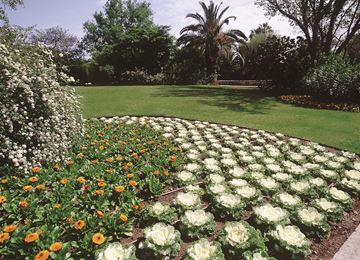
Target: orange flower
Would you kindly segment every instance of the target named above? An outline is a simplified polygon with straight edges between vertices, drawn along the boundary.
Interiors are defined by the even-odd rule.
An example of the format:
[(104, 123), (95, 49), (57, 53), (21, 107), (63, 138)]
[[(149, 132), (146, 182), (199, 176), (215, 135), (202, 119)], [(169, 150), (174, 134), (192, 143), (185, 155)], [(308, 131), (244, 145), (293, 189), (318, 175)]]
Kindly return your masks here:
[(135, 209), (139, 209), (139, 206), (137, 205), (132, 205), (132, 208)]
[(100, 145), (98, 149), (102, 151), (103, 150), (106, 148), (102, 145), (101, 146)]
[(34, 257), (34, 260), (47, 260), (49, 256), (49, 251), (45, 250), (41, 251)]
[(92, 242), (97, 245), (100, 245), (104, 243), (105, 242), (105, 238), (103, 234), (101, 233), (97, 233), (95, 234), (94, 234), (92, 238)]
[(116, 161), (122, 161), (123, 159), (123, 157), (119, 156), (117, 156), (116, 159)]
[(75, 222), (74, 227), (76, 230), (80, 230), (85, 227), (86, 224), (85, 223), (83, 220), (77, 220), (79, 221)]
[(68, 183), (70, 181), (66, 178), (62, 178), (60, 181), (60, 183), (64, 185)]
[(132, 162), (128, 162), (126, 165), (126, 167), (130, 168), (134, 165), (133, 164)]
[(1, 182), (3, 184), (7, 184), (8, 183), (8, 179), (4, 178), (6, 179), (2, 179)]
[(95, 164), (99, 163), (99, 160), (98, 159), (93, 159), (95, 160), (91, 160), (92, 165), (93, 164)]
[(53, 252), (57, 252), (61, 250), (62, 248), (62, 243), (58, 242), (54, 242), (49, 248), (50, 251)]
[(169, 172), (168, 171), (164, 171), (164, 173), (162, 173), (166, 176), (169, 176)]
[(7, 198), (6, 197), (1, 195), (0, 198), (0, 205), (6, 202)]
[(130, 182), (129, 180), (129, 185), (133, 186), (134, 188), (137, 184), (137, 182), (132, 180)]
[(83, 184), (87, 181), (86, 180), (84, 177), (78, 177), (77, 180), (78, 183)]
[(127, 222), (128, 221), (128, 217), (124, 214), (121, 214), (119, 218), (122, 222)]
[(104, 160), (109, 163), (113, 162), (113, 158), (111, 157), (107, 158)]
[(61, 208), (61, 204), (60, 203), (56, 203), (54, 206), (54, 208), (58, 208), (57, 209)]
[(41, 170), (42, 169), (38, 166), (36, 166), (32, 168), (32, 173), (34, 173), (35, 174), (40, 172)]
[(29, 179), (30, 182), (34, 182), (38, 181), (38, 178), (35, 176), (31, 177)]
[(104, 215), (104, 213), (102, 211), (98, 210), (97, 209), (96, 214), (98, 218), (102, 218)]
[(134, 176), (134, 174), (129, 174), (131, 173), (127, 174), (128, 179), (129, 178), (133, 178)]
[(137, 153), (133, 153), (132, 156), (134, 159), (138, 159), (138, 157), (139, 157)]
[(104, 190), (96, 190), (95, 193), (95, 195), (100, 196), (102, 196), (104, 194)]
[(170, 157), (170, 161), (173, 162), (177, 160), (177, 156), (174, 155)]
[(45, 185), (44, 184), (40, 184), (36, 186), (37, 191), (38, 190), (42, 190), (45, 189)]
[(30, 185), (27, 185), (22, 188), (24, 191), (30, 191), (34, 188)]
[(64, 163), (68, 166), (72, 166), (74, 163), (74, 161), (72, 160), (68, 160)]
[(6, 232), (4, 233), (0, 233), (0, 243), (4, 243), (10, 236), (10, 234)]
[(25, 201), (20, 201), (19, 205), (20, 205), (21, 208), (27, 208), (29, 204), (28, 203), (28, 202), (24, 200)]
[(100, 187), (101, 188), (106, 186), (106, 183), (104, 181), (100, 181), (99, 183), (98, 181), (98, 187)]
[(8, 225), (3, 228), (4, 232), (9, 233), (11, 233), (16, 230), (17, 226), (12, 224), (13, 225)]
[(31, 243), (37, 240), (38, 240), (39, 236), (39, 234), (37, 233), (31, 233), (27, 235), (26, 235), (24, 239), (25, 242), (27, 243)]
[(157, 170), (152, 173), (157, 176), (160, 175), (160, 171)]
[(123, 192), (125, 189), (125, 187), (123, 186), (116, 186), (115, 189), (116, 192), (119, 193)]

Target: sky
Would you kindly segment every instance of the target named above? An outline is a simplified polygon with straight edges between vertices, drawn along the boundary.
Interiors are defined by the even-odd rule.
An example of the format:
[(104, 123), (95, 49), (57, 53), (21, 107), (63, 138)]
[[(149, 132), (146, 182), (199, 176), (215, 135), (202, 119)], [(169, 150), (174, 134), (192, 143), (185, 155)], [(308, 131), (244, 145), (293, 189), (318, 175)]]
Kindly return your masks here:
[[(31, 26), (36, 25), (36, 28), (41, 29), (52, 27), (58, 25), (66, 29), (70, 32), (80, 37), (84, 35), (82, 24), (86, 21), (92, 19), (92, 16), (95, 11), (101, 10), (106, 0), (24, 0), (24, 6), (19, 6), (16, 11), (8, 10), (8, 14), (11, 24), (25, 26)], [(261, 23), (268, 22), (278, 34), (285, 35), (296, 36), (298, 33), (289, 25), (288, 21), (280, 17), (270, 18), (266, 18), (262, 9), (254, 5), (254, 0), (223, 0), (225, 6), (229, 5), (230, 9), (228, 10), (227, 15), (235, 15), (237, 20), (230, 23), (229, 28), (242, 30), (247, 35)], [(170, 25), (172, 34), (177, 37), (181, 28), (193, 22), (190, 18), (185, 18), (186, 14), (192, 12), (201, 12), (201, 8), (197, 0), (148, 0), (154, 13), (154, 23), (161, 25)], [(221, 0), (214, 0), (215, 4)], [(210, 0), (204, 0), (206, 3)]]

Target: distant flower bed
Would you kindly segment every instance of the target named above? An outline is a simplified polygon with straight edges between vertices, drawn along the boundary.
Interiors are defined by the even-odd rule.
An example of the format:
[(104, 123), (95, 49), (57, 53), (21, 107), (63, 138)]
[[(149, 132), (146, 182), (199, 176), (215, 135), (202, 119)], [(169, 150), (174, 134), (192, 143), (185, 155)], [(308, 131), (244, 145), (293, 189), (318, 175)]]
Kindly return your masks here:
[(278, 98), (284, 102), (292, 104), (306, 107), (324, 109), (337, 110), (355, 112), (360, 112), (360, 104), (352, 103), (329, 102), (321, 101), (311, 96), (302, 95), (296, 96), (298, 95), (283, 95), (285, 96), (281, 96)]

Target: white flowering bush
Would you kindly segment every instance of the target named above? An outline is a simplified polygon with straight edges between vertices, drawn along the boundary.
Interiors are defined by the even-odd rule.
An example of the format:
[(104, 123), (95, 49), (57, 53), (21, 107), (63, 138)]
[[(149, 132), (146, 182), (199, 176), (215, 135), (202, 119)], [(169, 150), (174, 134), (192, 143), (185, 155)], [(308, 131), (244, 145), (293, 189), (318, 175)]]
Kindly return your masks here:
[(176, 197), (174, 201), (174, 205), (176, 206), (180, 213), (190, 209), (199, 209), (201, 206), (201, 200), (199, 195), (194, 193), (188, 192), (187, 193), (179, 192)]
[(246, 186), (239, 187), (234, 190), (236, 195), (238, 195), (243, 202), (248, 206), (253, 206), (258, 204), (261, 203), (262, 199), (261, 192), (257, 189), (254, 187), (250, 185), (246, 185)]
[(107, 260), (122, 259), (133, 260), (137, 260), (137, 258), (135, 254), (135, 246), (131, 245), (123, 245), (118, 242), (114, 242), (106, 246), (106, 248), (99, 252), (97, 256), (97, 260)]
[(170, 224), (174, 223), (177, 219), (177, 215), (176, 210), (168, 205), (164, 204), (160, 202), (156, 202), (156, 203), (149, 205), (146, 206), (144, 212), (142, 213), (143, 219), (143, 223), (144, 225), (148, 225), (153, 224), (158, 222), (162, 222)]
[(225, 258), (221, 248), (221, 244), (217, 241), (213, 241), (211, 242), (204, 238), (201, 239), (193, 243), (188, 247), (186, 251), (183, 259), (186, 260), (224, 260)]
[(265, 242), (259, 230), (257, 230), (244, 221), (240, 221), (238, 222), (226, 222), (223, 229), (219, 235), (218, 239), (222, 245), (225, 255), (231, 257), (238, 257), (247, 251), (252, 251), (258, 249), (266, 250)]
[(257, 180), (257, 184), (260, 190), (265, 193), (269, 195), (271, 195), (275, 193), (281, 189), (281, 185), (272, 178), (270, 177), (265, 177)]
[(298, 260), (303, 259), (310, 254), (310, 242), (297, 226), (287, 225), (289, 226), (278, 225), (272, 230), (265, 235), (269, 239), (269, 243), (274, 250), (280, 255), (281, 255), (281, 259), (291, 259)]
[(29, 170), (33, 165), (52, 161), (59, 161), (63, 159), (73, 139), (80, 129), (78, 112), (79, 108), (78, 98), (73, 88), (66, 85), (73, 80), (58, 70), (53, 61), (52, 53), (43, 46), (15, 46), (0, 40), (0, 148), (0, 164), (8, 164), (14, 166), (23, 171)]
[(316, 208), (310, 207), (306, 207), (298, 209), (292, 218), (297, 225), (301, 229), (303, 233), (309, 237), (313, 237), (321, 240), (322, 239), (326, 237), (330, 230), (330, 226), (327, 222), (327, 218), (324, 214), (319, 212)]
[(193, 210), (187, 210), (180, 219), (180, 229), (181, 233), (185, 236), (189, 238), (197, 238), (206, 237), (210, 235), (215, 231), (216, 225), (213, 214), (200, 209), (192, 211)]
[(272, 197), (272, 203), (287, 210), (291, 212), (304, 205), (302, 201), (299, 196), (288, 194), (290, 193), (285, 192), (281, 192), (276, 194)]
[(196, 181), (196, 177), (192, 172), (186, 171), (180, 171), (176, 176), (176, 180), (177, 184), (181, 187), (195, 182)]
[(239, 196), (229, 193), (225, 193), (217, 195), (213, 198), (211, 206), (211, 210), (213, 211), (215, 215), (221, 218), (241, 219), (240, 218), (242, 213), (243, 213), (246, 206), (244, 202), (241, 200)]
[(165, 256), (176, 256), (180, 249), (181, 241), (182, 243), (180, 236), (180, 232), (176, 230), (173, 226), (162, 223), (158, 223), (150, 227), (144, 229), (144, 240), (139, 243), (139, 249), (144, 250), (144, 255), (149, 255), (149, 260), (152, 257), (156, 257), (161, 258)]
[(281, 224), (288, 224), (290, 223), (289, 214), (287, 211), (279, 207), (276, 207), (270, 204), (267, 204), (254, 208), (254, 222), (255, 222), (257, 226), (263, 230), (267, 230), (270, 227), (275, 226)]

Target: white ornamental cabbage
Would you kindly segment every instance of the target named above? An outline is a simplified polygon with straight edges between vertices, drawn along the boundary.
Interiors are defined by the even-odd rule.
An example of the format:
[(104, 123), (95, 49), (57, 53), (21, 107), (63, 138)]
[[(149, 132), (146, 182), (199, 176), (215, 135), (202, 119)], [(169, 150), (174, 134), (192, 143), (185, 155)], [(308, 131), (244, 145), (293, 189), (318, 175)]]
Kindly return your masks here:
[(270, 233), (273, 237), (290, 245), (291, 246), (299, 247), (308, 246), (309, 242), (304, 234), (300, 231), (298, 227), (294, 226), (286, 226), (278, 225), (274, 231), (270, 232)]
[(135, 247), (132, 245), (128, 246), (124, 246), (118, 242), (114, 242), (114, 243), (109, 244), (104, 250), (100, 252), (97, 258), (99, 260), (129, 260), (136, 259), (135, 254)]
[(224, 259), (224, 257), (221, 251), (220, 247), (215, 244), (217, 242), (211, 242), (204, 238), (203, 238), (191, 245), (187, 250), (186, 254), (188, 258), (184, 258), (186, 259), (197, 260), (208, 260), (212, 259), (219, 260)]

